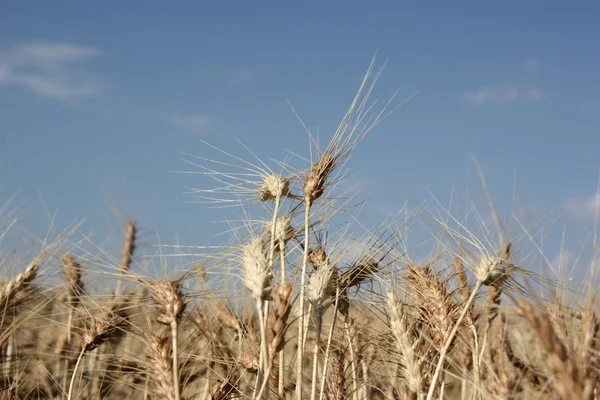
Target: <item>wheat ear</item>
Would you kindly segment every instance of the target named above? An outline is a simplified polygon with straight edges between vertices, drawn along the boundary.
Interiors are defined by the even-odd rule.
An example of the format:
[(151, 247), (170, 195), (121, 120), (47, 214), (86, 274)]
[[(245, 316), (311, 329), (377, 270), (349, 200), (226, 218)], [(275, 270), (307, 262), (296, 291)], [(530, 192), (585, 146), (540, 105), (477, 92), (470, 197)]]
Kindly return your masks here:
[(69, 400), (72, 398), (75, 380), (80, 365), (86, 353), (90, 352), (105, 343), (109, 341), (122, 331), (127, 325), (127, 320), (122, 316), (112, 311), (114, 310), (108, 310), (102, 317), (98, 318), (92, 317), (91, 323), (87, 326), (83, 336), (83, 344), (73, 371), (69, 387), (67, 398)]
[(389, 290), (387, 294), (386, 305), (391, 331), (393, 333), (396, 345), (401, 358), (402, 374), (407, 386), (409, 393), (409, 398), (416, 398), (419, 400), (423, 399), (423, 380), (421, 370), (421, 362), (415, 351), (415, 348), (418, 342), (414, 340), (413, 335), (408, 325), (407, 317), (403, 310), (402, 306), (398, 301), (393, 291)]
[(158, 306), (160, 314), (157, 319), (158, 322), (171, 328), (171, 342), (172, 350), (171, 354), (174, 396), (174, 400), (180, 400), (180, 384), (179, 373), (178, 350), (178, 333), (179, 321), (186, 307), (185, 299), (181, 290), (182, 284), (182, 280), (170, 281), (163, 280), (153, 283), (151, 287), (153, 300)]
[[(133, 255), (136, 247), (137, 229), (137, 221), (130, 221), (128, 225), (122, 249), (121, 260), (119, 266), (119, 271), (121, 276), (126, 275), (130, 270), (133, 259)], [(120, 295), (122, 283), (121, 278), (117, 282), (115, 290), (115, 295)]]
[(275, 354), (279, 354), (278, 390), (278, 396), (282, 398), (284, 390), (284, 378), (285, 366), (283, 363), (284, 359), (283, 355), (285, 344), (285, 336), (288, 326), (288, 320), (291, 310), (290, 299), (293, 287), (290, 285), (282, 285), (277, 286), (275, 294), (274, 306), (272, 310), (272, 315), (269, 322), (271, 337), (270, 341), (271, 363), (274, 361)]
[(254, 299), (259, 319), (260, 339), (260, 349), (259, 366), (255, 388), (256, 392), (263, 381), (268, 382), (268, 377), (265, 373), (268, 356), (268, 345), (267, 341), (264, 308), (264, 301), (270, 297), (271, 293), (271, 284), (273, 277), (272, 271), (269, 265), (268, 256), (265, 250), (264, 242), (261, 237), (255, 237), (242, 247), (242, 252), (240, 260), (243, 270), (243, 284), (250, 290), (252, 298)]
[(29, 265), (24, 271), (19, 274), (12, 280), (5, 284), (0, 293), (0, 307), (5, 307), (14, 297), (17, 293), (27, 287), (37, 276), (37, 272), (41, 263), (39, 257), (32, 261)]
[(316, 400), (317, 388), (318, 361), (321, 337), (323, 314), (327, 302), (331, 293), (331, 283), (334, 272), (334, 267), (329, 263), (327, 263), (317, 270), (311, 277), (308, 287), (307, 296), (312, 305), (315, 318), (316, 332), (313, 354), (313, 366), (311, 392), (311, 400)]

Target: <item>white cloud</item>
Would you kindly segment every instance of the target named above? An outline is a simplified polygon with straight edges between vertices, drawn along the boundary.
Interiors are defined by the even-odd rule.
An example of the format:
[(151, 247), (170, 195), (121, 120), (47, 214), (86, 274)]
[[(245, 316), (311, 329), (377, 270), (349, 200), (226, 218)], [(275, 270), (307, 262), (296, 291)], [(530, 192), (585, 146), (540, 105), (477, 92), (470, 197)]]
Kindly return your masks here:
[(185, 131), (193, 133), (204, 133), (206, 130), (210, 122), (210, 117), (204, 114), (194, 114), (186, 115), (175, 113), (177, 114), (172, 114), (169, 118), (170, 122), (177, 127)]
[(463, 96), (463, 100), (466, 104), (474, 106), (480, 106), (488, 103), (509, 104), (521, 100), (532, 102), (541, 101), (547, 97), (538, 89), (527, 89), (525, 90), (513, 85), (498, 85), (494, 86), (483, 87), (479, 89), (465, 93)]
[(530, 73), (528, 74), (533, 74), (539, 70), (541, 65), (540, 64), (539, 60), (538, 60), (534, 58), (530, 58), (525, 62), (524, 67), (525, 72)]
[(13, 59), (17, 60), (21, 63), (46, 66), (79, 61), (84, 61), (90, 58), (98, 56), (100, 53), (98, 49), (92, 47), (73, 44), (69, 43), (53, 42), (38, 42), (36, 43), (27, 43), (16, 46), (11, 49), (11, 55)]
[(510, 85), (498, 85), (500, 86), (484, 87), (464, 94), (463, 98), (466, 103), (470, 105), (480, 105), (491, 102), (498, 103), (512, 103), (518, 99), (520, 95), (520, 91), (517, 87)]
[(581, 199), (573, 198), (569, 199), (565, 202), (565, 210), (566, 214), (570, 216), (578, 219), (589, 220), (593, 220), (596, 218), (596, 214), (600, 215), (600, 194), (595, 194), (587, 198)]
[(102, 88), (98, 78), (77, 65), (90, 60), (100, 55), (100, 51), (93, 47), (61, 42), (33, 42), (16, 45), (5, 51), (0, 51), (0, 85), (24, 87), (40, 95), (63, 100), (71, 100), (92, 97), (98, 94)]

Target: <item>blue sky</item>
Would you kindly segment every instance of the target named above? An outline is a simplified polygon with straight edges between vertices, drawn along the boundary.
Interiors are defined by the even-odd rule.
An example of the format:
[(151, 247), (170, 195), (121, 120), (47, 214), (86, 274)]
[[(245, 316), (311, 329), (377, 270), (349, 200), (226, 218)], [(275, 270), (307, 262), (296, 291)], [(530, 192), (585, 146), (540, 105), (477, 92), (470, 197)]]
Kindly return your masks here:
[[(168, 243), (177, 235), (184, 244), (215, 243), (210, 237), (225, 228), (207, 221), (223, 219), (223, 212), (208, 211), (184, 193), (185, 187), (211, 184), (201, 177), (170, 172), (192, 169), (181, 161), (177, 151), (213, 155), (201, 141), (247, 156), (234, 139), (244, 142), (261, 157), (283, 159), (286, 149), (308, 154), (308, 139), (287, 102), (292, 104), (306, 124), (319, 129), (324, 141), (340, 121), (376, 51), (378, 65), (388, 61), (375, 93), (384, 100), (399, 88), (401, 99), (417, 94), (360, 143), (348, 166), (354, 171), (348, 180), (362, 189), (362, 196), (372, 198), (366, 213), (382, 218), (405, 203), (431, 199), (430, 191), (446, 201), (453, 187), (486, 208), (470, 156), (478, 159), (501, 210), (559, 210), (575, 228), (593, 219), (600, 162), (600, 92), (598, 43), (600, 6), (595, 2), (514, 1), (498, 2), (310, 2), (156, 2), (4, 1), (0, 7), (0, 194), (2, 201), (15, 193), (31, 230), (44, 229), (44, 207), (58, 214), (61, 225), (85, 217), (88, 221), (83, 230), (94, 232), (100, 240), (122, 227), (123, 220), (114, 220), (110, 206), (137, 220), (147, 233), (158, 230)], [(516, 190), (518, 206), (512, 206), (513, 186)]]

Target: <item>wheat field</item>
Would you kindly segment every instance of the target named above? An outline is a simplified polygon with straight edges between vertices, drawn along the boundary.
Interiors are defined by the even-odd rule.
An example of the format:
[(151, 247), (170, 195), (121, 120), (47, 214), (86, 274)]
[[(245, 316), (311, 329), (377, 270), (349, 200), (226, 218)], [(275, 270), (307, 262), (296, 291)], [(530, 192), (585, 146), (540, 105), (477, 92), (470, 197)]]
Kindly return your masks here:
[[(344, 177), (345, 163), (371, 131), (399, 106), (394, 98), (378, 109), (368, 101), (380, 71), (372, 64), (339, 127), (324, 145), (310, 135), (311, 150), (298, 158), (303, 165), (294, 169), (291, 162), (268, 163), (242, 159), (225, 150), (215, 149), (226, 161), (191, 155), (187, 160), (197, 173), (214, 179), (217, 187), (198, 189), (193, 193), (210, 206), (252, 208), (259, 216), (249, 216), (230, 230), (227, 244), (161, 275), (140, 269), (138, 224), (129, 220), (119, 256), (97, 249), (104, 258), (104, 273), (97, 268), (98, 258), (72, 238), (76, 227), (39, 243), (32, 257), (3, 248), (0, 287), (0, 396), (4, 399), (326, 399), (330, 400), (397, 399), (597, 399), (600, 342), (595, 287), (532, 271), (523, 256), (524, 235), (509, 237), (498, 218), (493, 234), (478, 236), (464, 218), (445, 212), (433, 218), (439, 232), (426, 259), (413, 260), (406, 238), (414, 221), (424, 216), (417, 211), (390, 218), (356, 236), (354, 228), (364, 224), (353, 211), (353, 194), (334, 191)], [(2, 208), (0, 238), (14, 231), (10, 214)], [(103, 292), (86, 280), (104, 280), (115, 284)]]

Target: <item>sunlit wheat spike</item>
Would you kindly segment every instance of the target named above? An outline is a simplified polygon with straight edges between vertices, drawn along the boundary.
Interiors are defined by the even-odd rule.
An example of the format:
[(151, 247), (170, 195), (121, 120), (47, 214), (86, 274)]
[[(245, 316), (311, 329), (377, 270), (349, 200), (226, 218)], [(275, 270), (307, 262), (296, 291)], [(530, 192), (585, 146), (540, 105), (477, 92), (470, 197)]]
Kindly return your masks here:
[(287, 285), (278, 285), (275, 291), (274, 301), (274, 305), (272, 309), (272, 318), (269, 319), (270, 345), (271, 349), (273, 355), (283, 350), (285, 343), (285, 333), (287, 332), (288, 324), (288, 320), (291, 310), (290, 298), (292, 293), (293, 286), (289, 284)]
[[(187, 174), (207, 176), (216, 182), (218, 186), (208, 189), (190, 188), (190, 193), (195, 195), (201, 202), (218, 208), (239, 206), (247, 203), (273, 201), (278, 198), (295, 197), (292, 191), (292, 181), (295, 175), (294, 171), (276, 172), (262, 161), (247, 147), (242, 145), (256, 161), (256, 164), (204, 142), (206, 145), (232, 161), (221, 161), (191, 154), (183, 154), (189, 158), (183, 160), (201, 171), (193, 172), (181, 172)], [(283, 163), (282, 169), (291, 169), (287, 164)]]
[(323, 307), (325, 304), (335, 292), (335, 285), (336, 281), (335, 276), (336, 273), (335, 268), (331, 263), (325, 263), (312, 274), (309, 279), (307, 293), (307, 299), (314, 304), (315, 307)]
[(130, 269), (133, 258), (132, 258), (135, 250), (137, 233), (137, 225), (136, 221), (130, 221), (127, 230), (125, 240), (123, 245), (120, 266), (120, 270), (123, 274), (127, 273)]
[(40, 266), (41, 259), (37, 258), (31, 262), (25, 270), (17, 275), (14, 279), (11, 280), (3, 286), (0, 292), (0, 307), (2, 307), (9, 301), (14, 297), (17, 292), (25, 288), (37, 277), (37, 273)]
[[(296, 236), (297, 231), (292, 227), (291, 222), (291, 215), (284, 215), (276, 219), (274, 229), (275, 249), (279, 248), (279, 244), (285, 245)], [(266, 233), (270, 236), (273, 229), (273, 224), (271, 220), (266, 223)]]
[(67, 284), (67, 290), (70, 302), (78, 301), (76, 298), (82, 294), (83, 288), (81, 265), (78, 263), (72, 255), (66, 255), (62, 257), (63, 265), (63, 273), (65, 281)]
[(170, 325), (179, 320), (186, 308), (186, 305), (183, 294), (181, 290), (182, 286), (182, 282), (179, 280), (173, 281), (161, 280), (151, 284), (150, 289), (154, 301), (158, 306), (159, 315), (157, 319), (161, 324)]
[(243, 280), (244, 284), (250, 291), (253, 298), (257, 300), (263, 300), (270, 297), (271, 286), (271, 282), (273, 278), (273, 274), (269, 266), (267, 253), (263, 239), (259, 237), (255, 237), (243, 246), (240, 258), (242, 268)]
[(408, 322), (408, 318), (401, 303), (397, 300), (396, 296), (392, 290), (388, 290), (385, 304), (389, 319), (390, 328), (394, 336), (397, 349), (401, 360), (400, 364), (403, 377), (411, 394), (416, 396), (423, 393), (423, 380), (421, 368), (421, 362), (416, 352), (418, 341), (413, 336), (413, 332)]

